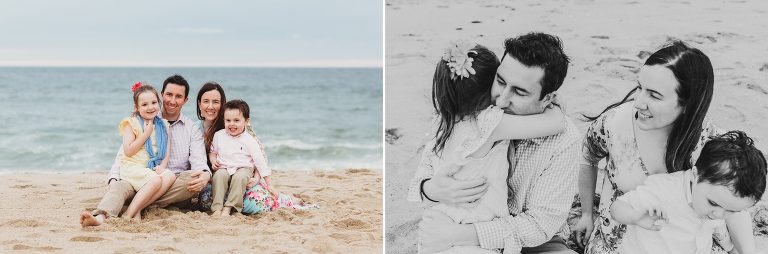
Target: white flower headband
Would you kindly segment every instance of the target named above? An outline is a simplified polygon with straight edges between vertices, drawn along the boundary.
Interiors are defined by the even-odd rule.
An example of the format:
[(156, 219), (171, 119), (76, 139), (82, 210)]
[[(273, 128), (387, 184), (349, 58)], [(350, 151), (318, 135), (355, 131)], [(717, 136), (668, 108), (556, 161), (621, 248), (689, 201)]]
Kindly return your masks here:
[(449, 48), (446, 48), (442, 57), (442, 60), (446, 61), (451, 71), (451, 79), (454, 80), (458, 77), (461, 79), (468, 78), (470, 74), (474, 74), (476, 73), (472, 66), (473, 59), (467, 55), (470, 53), (478, 53), (472, 50), (476, 45), (476, 43), (465, 40), (458, 40), (460, 41), (450, 42)]

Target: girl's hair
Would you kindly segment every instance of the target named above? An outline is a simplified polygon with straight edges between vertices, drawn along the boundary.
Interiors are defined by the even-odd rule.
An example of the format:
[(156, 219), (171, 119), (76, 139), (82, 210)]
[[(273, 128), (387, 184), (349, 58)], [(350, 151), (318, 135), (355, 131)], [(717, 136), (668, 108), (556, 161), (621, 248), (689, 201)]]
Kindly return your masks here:
[[(700, 50), (691, 47), (680, 41), (673, 41), (666, 46), (652, 54), (645, 62), (645, 66), (661, 65), (669, 69), (674, 75), (679, 84), (675, 89), (678, 96), (678, 104), (684, 109), (674, 122), (666, 144), (665, 162), (668, 172), (674, 172), (691, 168), (691, 155), (694, 150), (702, 132), (702, 126), (712, 98), (714, 81), (713, 68), (709, 58)], [(609, 105), (599, 115), (592, 117), (581, 114), (592, 122), (608, 110), (635, 99), (630, 96), (640, 87), (635, 87), (619, 102)]]
[(244, 101), (239, 99), (235, 99), (235, 100), (228, 101), (225, 105), (224, 109), (236, 109), (240, 111), (240, 112), (246, 120), (250, 118), (249, 115), (249, 108), (248, 104)]
[(162, 103), (160, 99), (159, 95), (155, 88), (145, 82), (142, 82), (142, 85), (135, 90), (133, 94), (134, 110), (134, 111), (131, 116), (137, 116), (139, 115), (138, 108), (138, 99), (139, 95), (145, 92), (151, 92), (155, 94), (158, 102), (161, 108)]
[(434, 108), (440, 116), (440, 122), (435, 136), (436, 142), (432, 150), (437, 154), (441, 153), (447, 140), (450, 136), (456, 123), (467, 117), (475, 118), (478, 112), (491, 105), (491, 90), (497, 69), (500, 63), (496, 55), (486, 47), (478, 44), (467, 55), (474, 60), (470, 66), (477, 72), (464, 78), (452, 76), (453, 75), (447, 61), (442, 59), (437, 64), (433, 78), (432, 97), (432, 103)]
[(197, 116), (199, 120), (204, 120), (201, 114), (201, 110), (199, 106), (203, 94), (209, 91), (215, 90), (219, 92), (221, 96), (221, 100), (222, 106), (221, 106), (216, 118), (213, 121), (213, 125), (207, 130), (203, 133), (204, 137), (204, 143), (206, 148), (206, 152), (209, 152), (211, 142), (216, 131), (220, 130), (224, 128), (223, 116), (224, 108), (223, 104), (226, 103), (226, 97), (223, 88), (217, 83), (213, 81), (209, 81), (202, 86), (199, 91), (197, 97), (197, 105), (196, 103)]

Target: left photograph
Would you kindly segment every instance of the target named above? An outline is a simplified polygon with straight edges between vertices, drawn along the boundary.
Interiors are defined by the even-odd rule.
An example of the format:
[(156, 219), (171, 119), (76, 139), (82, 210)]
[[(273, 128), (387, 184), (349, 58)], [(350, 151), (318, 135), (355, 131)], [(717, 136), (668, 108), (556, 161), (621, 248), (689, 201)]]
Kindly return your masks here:
[(381, 1), (344, 1), (331, 4), (304, 1), (282, 4), (239, 3), (231, 4), (173, 1), (158, 3), (101, 3), (85, 2), (3, 3), (0, 9), (0, 31), (4, 36), (0, 46), (0, 118), (0, 194), (4, 199), (0, 207), (0, 252), (105, 253), (169, 252), (178, 253), (382, 253), (383, 143), (383, 22)]

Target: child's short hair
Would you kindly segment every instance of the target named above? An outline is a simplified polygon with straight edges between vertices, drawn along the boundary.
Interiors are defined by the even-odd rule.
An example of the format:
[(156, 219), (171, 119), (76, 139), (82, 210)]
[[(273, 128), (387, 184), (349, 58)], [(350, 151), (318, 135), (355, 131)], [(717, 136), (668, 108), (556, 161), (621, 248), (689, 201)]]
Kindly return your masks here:
[(248, 104), (244, 101), (239, 99), (234, 99), (236, 100), (231, 100), (225, 103), (225, 110), (228, 109), (236, 109), (240, 111), (245, 119), (249, 119), (249, 108)]
[(726, 186), (733, 191), (740, 197), (749, 197), (756, 201), (760, 200), (765, 190), (766, 184), (766, 160), (760, 150), (755, 147), (753, 140), (741, 131), (730, 131), (724, 134), (712, 137), (712, 139), (706, 143), (696, 163), (698, 174), (698, 182), (706, 182), (717, 185)]
[(133, 95), (134, 109), (133, 116), (135, 116), (139, 115), (138, 108), (138, 99), (139, 95), (145, 92), (151, 92), (155, 94), (159, 105), (162, 105), (162, 102), (158, 93), (154, 87), (153, 87), (149, 84), (145, 82), (141, 82), (142, 85), (135, 90)]

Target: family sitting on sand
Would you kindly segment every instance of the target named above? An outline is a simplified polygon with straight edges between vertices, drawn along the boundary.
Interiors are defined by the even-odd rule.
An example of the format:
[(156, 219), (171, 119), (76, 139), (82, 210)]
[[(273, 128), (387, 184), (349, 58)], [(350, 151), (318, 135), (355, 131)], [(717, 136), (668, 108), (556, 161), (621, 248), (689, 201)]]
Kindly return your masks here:
[[(714, 74), (709, 58), (702, 52), (679, 41), (673, 41), (649, 56), (639, 71), (636, 86), (620, 102), (612, 104), (595, 117), (583, 116), (591, 121), (584, 138), (557, 103), (557, 92), (565, 78), (570, 61), (558, 37), (541, 33), (530, 33), (505, 40), (502, 60), (486, 47), (466, 41), (452, 43), (437, 64), (433, 78), (432, 103), (438, 115), (431, 126), (432, 139), (425, 145), (418, 168), (410, 186), (407, 199), (427, 207), (419, 224), (419, 253), (576, 253), (565, 244), (571, 231), (576, 233), (576, 242), (588, 253), (752, 253), (756, 251), (751, 218), (746, 210), (760, 200), (766, 188), (766, 160), (748, 136), (740, 131), (724, 132), (712, 125), (706, 117), (713, 94)], [(593, 199), (597, 182), (598, 162), (604, 160), (605, 166), (597, 218), (593, 217)], [(566, 221), (578, 189), (583, 211), (580, 221), (571, 229)]]
[(241, 100), (227, 101), (222, 87), (213, 81), (203, 85), (197, 96), (197, 114), (200, 121), (194, 122), (180, 112), (188, 98), (189, 84), (181, 75), (172, 75), (165, 80), (160, 93), (150, 85), (138, 82), (132, 87), (134, 112), (120, 122), (118, 129), (123, 141), (107, 179), (107, 191), (95, 210), (81, 213), (80, 222), (83, 227), (101, 225), (106, 218), (119, 216), (126, 202), (131, 201), (121, 217), (140, 220), (142, 210), (151, 205), (161, 207), (172, 205), (206, 211), (211, 209), (215, 215), (228, 216), (233, 212), (252, 214), (283, 208), (306, 209), (315, 206), (307, 205), (296, 197), (277, 191), (270, 182), (271, 169), (267, 164), (267, 159), (263, 146), (251, 128), (249, 105)]

